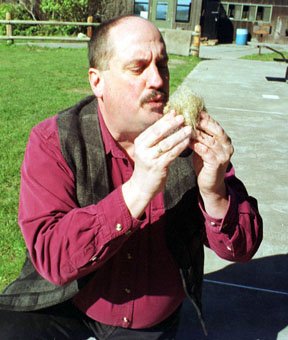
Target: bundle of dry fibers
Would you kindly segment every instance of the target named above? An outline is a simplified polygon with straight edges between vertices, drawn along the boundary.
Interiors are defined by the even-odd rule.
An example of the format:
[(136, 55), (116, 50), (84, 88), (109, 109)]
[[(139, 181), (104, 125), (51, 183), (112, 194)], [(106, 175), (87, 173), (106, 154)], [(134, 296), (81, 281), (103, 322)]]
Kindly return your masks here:
[(172, 110), (176, 110), (175, 111), (177, 115), (183, 115), (185, 120), (185, 125), (190, 125), (194, 130), (199, 119), (199, 115), (201, 111), (207, 111), (205, 107), (204, 101), (202, 97), (194, 92), (187, 88), (183, 88), (174, 93), (169, 101), (166, 105), (164, 109), (164, 114), (166, 114)]

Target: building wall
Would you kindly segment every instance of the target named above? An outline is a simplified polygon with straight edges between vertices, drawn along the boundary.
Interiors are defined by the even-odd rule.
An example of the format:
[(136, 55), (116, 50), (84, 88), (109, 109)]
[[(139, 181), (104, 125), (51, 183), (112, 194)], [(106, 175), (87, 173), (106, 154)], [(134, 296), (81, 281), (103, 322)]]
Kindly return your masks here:
[(169, 0), (169, 14), (170, 16), (168, 22), (159, 21), (155, 20), (155, 16), (157, 0), (149, 0), (149, 4), (148, 19), (152, 21), (160, 28), (178, 29), (187, 30), (194, 30), (195, 26), (200, 23), (200, 17), (202, 6), (202, 0), (192, 0), (191, 3), (190, 15), (189, 22), (177, 22), (175, 19), (176, 14), (177, 0)]
[[(288, 0), (198, 0), (192, 0), (192, 2), (189, 22), (183, 23), (175, 21), (176, 5), (176, 0), (170, 0), (174, 7), (171, 13), (173, 17), (169, 24), (166, 28), (189, 30), (193, 31), (196, 25), (201, 24), (202, 30), (202, 36), (212, 39), (218, 39), (220, 43), (230, 43), (235, 41), (237, 29), (242, 28), (248, 29), (250, 39), (258, 40), (262, 38), (262, 42), (288, 44)], [(267, 23), (263, 23), (255, 21), (236, 20), (231, 20), (225, 13), (223, 9), (227, 3), (234, 4), (247, 4), (247, 6), (252, 4), (259, 5), (273, 5), (271, 20)], [(109, 0), (100, 0), (102, 7), (101, 16), (103, 20), (116, 16), (126, 14), (133, 14), (134, 8), (134, 0), (119, 0), (115, 1)], [(254, 34), (260, 24), (271, 25), (269, 34), (261, 36)], [(149, 19), (151, 20), (153, 15), (152, 10), (153, 4), (157, 0), (149, 0)], [(156, 26), (159, 23), (155, 22)]]
[[(238, 28), (244, 28), (248, 29), (250, 39), (270, 43), (277, 43), (284, 44), (288, 43), (288, 0), (257, 0), (259, 1), (251, 0), (221, 0), (220, 3), (223, 4), (223, 8), (225, 3), (238, 4), (236, 3), (251, 5), (251, 4), (260, 5), (272, 5), (272, 14), (270, 22), (257, 21), (233, 20), (229, 20), (233, 28), (233, 40), (235, 40), (236, 34)], [(256, 34), (257, 30), (259, 31), (264, 24), (266, 31), (270, 25), (269, 35), (262, 35)], [(219, 39), (221, 42), (221, 32), (220, 30), (219, 35)]]

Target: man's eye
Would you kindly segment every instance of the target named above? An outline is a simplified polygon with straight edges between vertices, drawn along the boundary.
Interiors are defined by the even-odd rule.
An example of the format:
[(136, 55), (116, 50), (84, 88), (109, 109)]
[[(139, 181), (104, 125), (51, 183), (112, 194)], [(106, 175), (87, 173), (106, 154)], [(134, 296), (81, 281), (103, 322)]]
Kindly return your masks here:
[(144, 68), (140, 68), (138, 67), (136, 68), (132, 68), (131, 71), (133, 73), (138, 74), (142, 73), (143, 69)]
[(145, 68), (146, 67), (139, 65), (141, 66), (135, 66), (130, 68), (130, 71), (133, 73), (137, 74), (141, 74)]

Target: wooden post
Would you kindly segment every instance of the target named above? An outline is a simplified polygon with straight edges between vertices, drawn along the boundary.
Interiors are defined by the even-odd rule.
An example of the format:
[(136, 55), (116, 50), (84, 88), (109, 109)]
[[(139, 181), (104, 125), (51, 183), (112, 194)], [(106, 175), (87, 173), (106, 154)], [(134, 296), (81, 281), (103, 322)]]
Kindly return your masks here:
[[(7, 24), (6, 27), (6, 35), (7, 37), (11, 37), (13, 32), (12, 27), (12, 25), (11, 24)], [(5, 19), (7, 20), (11, 20), (11, 14), (10, 12), (6, 12), (6, 14)], [(13, 44), (13, 40), (11, 39), (7, 39), (7, 44)]]
[(201, 27), (200, 25), (196, 25), (194, 30), (192, 46), (192, 55), (195, 56), (199, 57), (200, 42), (201, 32)]
[[(87, 26), (87, 37), (90, 38), (92, 37), (93, 31), (93, 27), (91, 26)], [(89, 23), (93, 23), (93, 16), (89, 16), (87, 19), (88, 24)]]
[[(7, 24), (6, 27), (6, 36), (12, 36), (12, 26), (11, 24)], [(11, 20), (11, 13), (7, 12), (6, 13), (6, 20)]]

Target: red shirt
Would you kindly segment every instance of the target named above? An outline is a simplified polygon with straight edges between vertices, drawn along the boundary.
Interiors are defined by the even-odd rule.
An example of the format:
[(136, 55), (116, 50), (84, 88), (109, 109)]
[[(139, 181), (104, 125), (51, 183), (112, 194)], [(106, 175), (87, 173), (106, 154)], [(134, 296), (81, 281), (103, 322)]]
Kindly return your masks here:
[[(55, 116), (41, 123), (32, 130), (22, 166), (19, 221), (33, 264), (39, 273), (49, 281), (61, 285), (89, 274), (93, 273), (89, 282), (74, 298), (74, 303), (85, 313), (92, 318), (103, 323), (118, 326), (134, 328), (143, 328), (150, 327), (164, 320), (177, 308), (184, 298), (184, 294), (177, 266), (167, 248), (164, 235), (165, 213), (162, 194), (157, 195), (148, 206), (143, 219), (139, 220), (131, 217), (122, 196), (121, 185), (129, 179), (133, 171), (133, 165), (124, 152), (111, 136), (100, 114), (100, 123), (110, 178), (111, 193), (98, 204), (80, 208), (77, 203), (73, 174), (62, 156)], [(253, 202), (249, 198), (239, 201), (238, 197), (245, 197), (245, 188), (236, 184), (233, 167), (227, 175), (227, 184), (230, 203), (225, 218), (221, 220), (211, 218), (203, 211), (206, 220), (207, 244), (220, 256), (229, 260), (244, 261), (252, 257), (258, 247), (261, 236), (261, 219)]]

